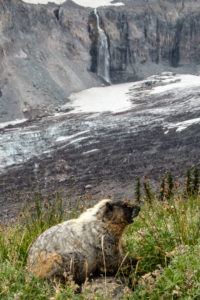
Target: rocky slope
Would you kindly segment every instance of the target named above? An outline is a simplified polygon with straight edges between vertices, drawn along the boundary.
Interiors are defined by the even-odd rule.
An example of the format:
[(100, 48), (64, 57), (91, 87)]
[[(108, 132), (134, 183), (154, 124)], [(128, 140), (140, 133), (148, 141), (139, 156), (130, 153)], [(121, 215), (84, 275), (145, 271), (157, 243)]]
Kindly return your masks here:
[[(32, 118), (44, 115), (52, 111), (68, 101), (68, 97), (71, 92), (79, 91), (89, 87), (101, 85), (102, 81), (96, 74), (97, 70), (98, 40), (97, 20), (92, 8), (82, 7), (69, 0), (61, 5), (51, 3), (47, 5), (35, 5), (26, 3), (19, 0), (0, 0), (0, 122), (8, 121), (18, 118)], [(112, 82), (123, 82), (141, 79), (153, 74), (159, 73), (164, 70), (175, 70), (179, 73), (199, 73), (200, 27), (200, 2), (193, 0), (162, 1), (156, 0), (123, 0), (124, 6), (111, 6), (98, 8), (98, 12), (101, 26), (108, 38), (110, 61), (109, 71)]]
[(60, 105), (66, 103), (68, 95), (73, 91), (79, 91), (85, 88), (99, 84), (99, 80), (89, 71), (90, 51), (90, 40), (87, 32), (88, 12), (82, 8), (69, 3), (65, 6), (61, 7), (53, 4), (45, 5), (38, 5), (26, 4), (19, 0), (0, 0), (0, 66), (1, 70), (0, 75), (0, 121), (8, 121), (17, 118), (33, 118), (38, 115), (44, 115)]
[[(0, 218), (8, 216), (15, 211), (15, 206), (20, 198), (15, 193), (23, 193), (39, 187), (49, 193), (62, 189), (76, 198), (85, 194), (90, 193), (98, 199), (111, 193), (117, 200), (125, 197), (134, 199), (134, 183), (137, 176), (141, 177), (146, 173), (153, 182), (159, 181), (161, 176), (171, 169), (174, 174), (183, 178), (187, 167), (199, 166), (200, 130), (199, 132), (200, 116), (199, 96), (200, 92), (200, 76), (163, 74), (162, 76), (153, 76), (143, 81), (132, 83), (100, 88), (95, 88), (73, 95), (69, 104), (65, 106), (66, 110), (53, 116), (47, 117), (16, 126), (2, 129), (0, 133), (0, 185), (1, 193), (0, 197), (1, 213)], [(113, 97), (122, 99), (121, 104), (113, 105)], [(99, 98), (107, 97), (102, 107), (99, 106)]]

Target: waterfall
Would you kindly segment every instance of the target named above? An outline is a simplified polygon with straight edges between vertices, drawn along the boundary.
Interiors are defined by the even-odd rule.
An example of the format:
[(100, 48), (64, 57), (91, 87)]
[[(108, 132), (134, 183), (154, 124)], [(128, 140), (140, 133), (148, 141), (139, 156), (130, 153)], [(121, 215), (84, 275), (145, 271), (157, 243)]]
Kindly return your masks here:
[(108, 40), (106, 35), (104, 31), (100, 26), (100, 21), (98, 13), (96, 7), (94, 10), (95, 17), (96, 15), (98, 34), (98, 49), (97, 68), (97, 75), (104, 79), (107, 83), (111, 83), (110, 76), (110, 57), (108, 45)]

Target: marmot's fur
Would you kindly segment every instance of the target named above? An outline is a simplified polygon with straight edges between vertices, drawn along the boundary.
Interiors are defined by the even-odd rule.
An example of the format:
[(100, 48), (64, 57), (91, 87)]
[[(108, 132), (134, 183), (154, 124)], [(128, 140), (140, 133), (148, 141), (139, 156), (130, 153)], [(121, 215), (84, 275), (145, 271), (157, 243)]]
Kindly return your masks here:
[(109, 274), (117, 271), (122, 261), (122, 257), (119, 248), (119, 243), (124, 229), (128, 224), (133, 222), (133, 218), (137, 216), (140, 209), (138, 206), (120, 201), (116, 202), (109, 199), (106, 199), (101, 201), (92, 208), (81, 214), (79, 218), (66, 221), (50, 228), (40, 235), (35, 241), (29, 250), (27, 267), (31, 273), (38, 277), (47, 279), (56, 278), (60, 280), (67, 280), (72, 277), (77, 283), (83, 283), (88, 277), (97, 272), (106, 270)]

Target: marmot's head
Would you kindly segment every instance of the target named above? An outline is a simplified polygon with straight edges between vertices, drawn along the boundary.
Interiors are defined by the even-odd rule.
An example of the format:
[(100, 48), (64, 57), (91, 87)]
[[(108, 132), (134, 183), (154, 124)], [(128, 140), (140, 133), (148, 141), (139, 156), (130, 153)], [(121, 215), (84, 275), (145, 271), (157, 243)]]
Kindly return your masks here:
[(114, 235), (120, 237), (124, 229), (128, 224), (132, 223), (134, 218), (139, 214), (140, 208), (139, 206), (129, 203), (125, 201), (115, 201), (109, 200), (105, 203), (104, 207), (104, 211), (102, 217), (102, 221), (106, 223), (107, 225), (108, 230), (112, 232), (113, 234)]
[(104, 209), (103, 219), (108, 221), (110, 223), (114, 223), (112, 224), (119, 223), (125, 223), (126, 225), (132, 223), (134, 218), (139, 214), (140, 208), (139, 206), (129, 203), (125, 201), (116, 201), (108, 200), (105, 204), (105, 211)]
[(79, 219), (84, 220), (87, 222), (89, 222), (97, 219), (106, 223), (109, 227), (113, 225), (113, 226), (117, 227), (122, 231), (128, 224), (132, 223), (134, 218), (139, 214), (140, 208), (139, 206), (130, 203), (125, 201), (114, 201), (110, 199), (105, 199), (97, 203), (94, 207), (90, 208), (79, 217)]

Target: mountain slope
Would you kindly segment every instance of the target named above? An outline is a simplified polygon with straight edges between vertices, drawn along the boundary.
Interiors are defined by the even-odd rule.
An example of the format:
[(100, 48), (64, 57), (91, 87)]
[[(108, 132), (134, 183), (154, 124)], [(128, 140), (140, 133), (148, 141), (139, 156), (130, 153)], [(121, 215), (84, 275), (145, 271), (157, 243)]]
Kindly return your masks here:
[(87, 21), (88, 15), (87, 10), (77, 6), (73, 7), (70, 3), (63, 8), (53, 5), (29, 5), (17, 0), (0, 0), (0, 33), (1, 37), (0, 46), (0, 66), (1, 70), (0, 81), (1, 96), (0, 101), (0, 108), (1, 114), (0, 121), (7, 121), (17, 118), (28, 117), (32, 117), (43, 114), (62, 104), (66, 103), (68, 95), (73, 91), (78, 91), (99, 84), (99, 80), (92, 74), (88, 70), (88, 62), (90, 59), (89, 50), (90, 44), (89, 37), (87, 33)]
[[(61, 105), (67, 102), (69, 93), (79, 91), (94, 86), (98, 86), (103, 84), (102, 80), (96, 75), (98, 67), (98, 38), (97, 21), (93, 9), (80, 6), (70, 0), (61, 5), (50, 3), (46, 5), (37, 5), (25, 3), (20, 0), (0, 0), (0, 122), (9, 121), (18, 118), (33, 118), (37, 116), (41, 116), (53, 111)], [(110, 73), (111, 81), (115, 83), (137, 80), (167, 70), (174, 70), (179, 73), (190, 73), (195, 74), (199, 73), (200, 31), (200, 3), (193, 0), (178, 1), (138, 0), (124, 0), (122, 6), (114, 6), (98, 7), (98, 13), (101, 26), (108, 38), (110, 58)], [(113, 3), (119, 5), (119, 0)]]

